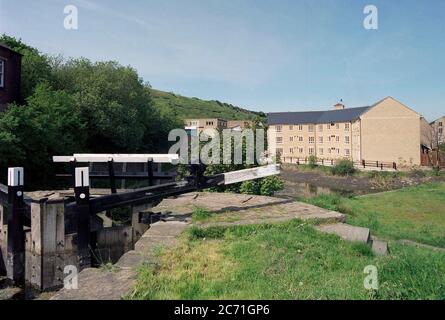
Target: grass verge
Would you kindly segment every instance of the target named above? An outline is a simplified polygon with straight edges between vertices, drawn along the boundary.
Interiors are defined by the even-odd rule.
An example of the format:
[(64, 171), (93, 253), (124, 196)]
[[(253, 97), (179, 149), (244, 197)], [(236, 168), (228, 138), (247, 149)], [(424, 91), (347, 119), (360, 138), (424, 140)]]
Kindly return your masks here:
[[(192, 228), (184, 235), (177, 247), (164, 253), (158, 266), (154, 267), (146, 266), (141, 268), (135, 289), (129, 299), (445, 299), (445, 254), (429, 250), (395, 244), (391, 246), (392, 255), (383, 257), (375, 257), (367, 246), (344, 241), (336, 236), (319, 233), (311, 225), (297, 220), (279, 224), (218, 227), (204, 229)], [(369, 265), (377, 266), (380, 288), (375, 291), (366, 290), (363, 284), (365, 277), (364, 268)]]
[(304, 201), (328, 209), (348, 214), (346, 223), (369, 228), (374, 235), (390, 239), (407, 239), (434, 246), (445, 247), (445, 183), (429, 183), (395, 191), (358, 197), (347, 198), (336, 195), (323, 195), (310, 199), (299, 199)]

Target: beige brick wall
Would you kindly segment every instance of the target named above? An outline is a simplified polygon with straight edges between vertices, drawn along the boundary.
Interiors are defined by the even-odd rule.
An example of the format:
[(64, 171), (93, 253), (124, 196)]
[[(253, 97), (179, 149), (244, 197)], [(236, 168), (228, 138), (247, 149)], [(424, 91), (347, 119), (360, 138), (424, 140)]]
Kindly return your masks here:
[(433, 125), (439, 137), (439, 139), (438, 137), (439, 143), (445, 143), (445, 116), (444, 116), (434, 121)]
[[(275, 131), (276, 142), (275, 146), (277, 151), (281, 153), (281, 157), (284, 162), (289, 162), (291, 158), (298, 159), (303, 159), (313, 155), (320, 159), (333, 159), (348, 158), (352, 159), (352, 124), (348, 122), (347, 123), (321, 124), (272, 125), (269, 129), (269, 141), (274, 138), (272, 132)], [(269, 150), (273, 152), (272, 143)]]
[(352, 123), (352, 157), (354, 161), (361, 161), (361, 121), (357, 120)]
[(420, 165), (421, 123), (421, 116), (414, 111), (394, 99), (389, 97), (380, 102), (361, 116), (361, 140), (362, 158), (368, 161), (378, 161), (395, 162), (400, 165), (404, 164), (408, 164)]

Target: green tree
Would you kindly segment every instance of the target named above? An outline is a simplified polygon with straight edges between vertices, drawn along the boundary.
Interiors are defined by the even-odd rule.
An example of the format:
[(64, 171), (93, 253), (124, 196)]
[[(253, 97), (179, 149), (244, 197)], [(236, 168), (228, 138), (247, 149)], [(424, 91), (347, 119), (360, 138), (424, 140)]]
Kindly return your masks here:
[(1, 172), (5, 172), (7, 166), (22, 166), (26, 167), (27, 186), (31, 188), (43, 186), (49, 187), (53, 185), (50, 180), (52, 177), (54, 166), (51, 159), (52, 155), (68, 154), (82, 151), (86, 136), (84, 129), (85, 125), (82, 121), (80, 110), (76, 105), (75, 100), (72, 96), (63, 91), (53, 90), (48, 84), (41, 84), (36, 87), (34, 94), (28, 98), (26, 107), (13, 104), (0, 118), (0, 162)]
[(82, 117), (87, 124), (87, 133), (88, 137), (87, 146), (89, 150), (97, 152), (119, 152), (158, 151), (167, 147), (167, 133), (177, 124), (174, 115), (167, 113), (161, 114), (153, 106), (148, 85), (144, 83), (135, 70), (130, 67), (124, 67), (115, 62), (99, 62), (93, 63), (86, 59), (71, 59), (65, 62), (54, 65), (54, 76), (57, 89), (64, 90), (73, 95), (82, 113)]

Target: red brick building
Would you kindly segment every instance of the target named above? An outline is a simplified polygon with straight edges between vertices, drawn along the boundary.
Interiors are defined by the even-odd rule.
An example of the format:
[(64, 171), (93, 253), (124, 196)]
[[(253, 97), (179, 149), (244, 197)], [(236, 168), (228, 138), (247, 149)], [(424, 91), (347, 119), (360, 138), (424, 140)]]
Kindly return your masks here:
[(9, 103), (16, 102), (20, 102), (21, 69), (21, 59), (22, 55), (20, 53), (16, 52), (4, 45), (0, 43), (0, 112), (4, 111)]

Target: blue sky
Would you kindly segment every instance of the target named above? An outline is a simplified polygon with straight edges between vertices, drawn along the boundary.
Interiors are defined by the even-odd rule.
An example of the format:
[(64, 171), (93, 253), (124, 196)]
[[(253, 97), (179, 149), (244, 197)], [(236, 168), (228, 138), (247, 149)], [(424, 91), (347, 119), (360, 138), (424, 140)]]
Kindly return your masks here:
[[(341, 99), (350, 107), (369, 105), (388, 95), (392, 96), (416, 110), (431, 120), (445, 114), (445, 0), (420, 1), (416, 0), (309, 0), (305, 1), (291, 0), (160, 0), (156, 1), (138, 0), (119, 1), (115, 0), (0, 0), (0, 32), (17, 37), (47, 53), (76, 57), (84, 56), (93, 60), (116, 60), (137, 69), (140, 75), (155, 88), (188, 96), (218, 100), (264, 112), (327, 109)], [(79, 12), (79, 29), (74, 31), (63, 29), (63, 7), (69, 4), (77, 5)], [(363, 10), (366, 4), (376, 5), (379, 11), (379, 30), (366, 30), (363, 26)]]

